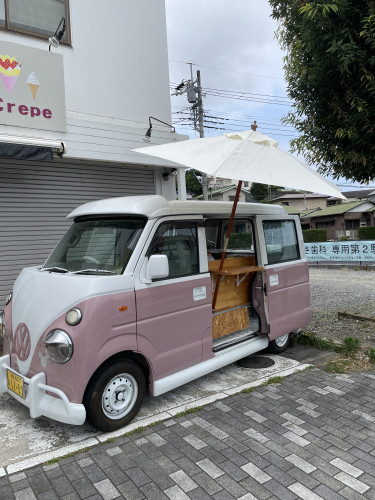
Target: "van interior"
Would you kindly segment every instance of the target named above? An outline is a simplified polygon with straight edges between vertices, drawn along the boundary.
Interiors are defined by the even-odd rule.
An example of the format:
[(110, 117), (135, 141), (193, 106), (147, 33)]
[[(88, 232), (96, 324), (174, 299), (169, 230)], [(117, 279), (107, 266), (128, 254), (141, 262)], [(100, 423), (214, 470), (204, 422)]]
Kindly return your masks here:
[(262, 269), (257, 263), (252, 222), (248, 219), (235, 219), (233, 224), (225, 259), (223, 270), (219, 271), (220, 261), (229, 220), (217, 219), (206, 219), (205, 223), (208, 258), (208, 268), (211, 276), (212, 292), (214, 292), (217, 280), (220, 280), (219, 290), (213, 313), (213, 351), (218, 351), (259, 334), (260, 328), (260, 322), (259, 313), (263, 314), (263, 303), (256, 310), (252, 298), (252, 288), (258, 272), (258, 279), (262, 279), (260, 273)]

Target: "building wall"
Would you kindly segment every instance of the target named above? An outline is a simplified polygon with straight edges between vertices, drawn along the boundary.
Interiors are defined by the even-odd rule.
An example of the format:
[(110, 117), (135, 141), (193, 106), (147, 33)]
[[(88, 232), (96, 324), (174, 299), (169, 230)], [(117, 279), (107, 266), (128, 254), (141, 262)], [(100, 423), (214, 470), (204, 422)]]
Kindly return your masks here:
[[(288, 202), (288, 206), (301, 210), (309, 209), (326, 208), (327, 203), (325, 198), (306, 198), (306, 204), (303, 198), (299, 199), (295, 199), (291, 198), (292, 199), (285, 199), (284, 202)], [(284, 203), (281, 201), (276, 201), (272, 203), (275, 204), (282, 205), (286, 203)]]
[[(63, 55), (64, 63), (66, 108), (67, 112), (67, 133), (60, 133), (0, 125), (0, 134), (9, 134), (65, 140), (67, 147), (67, 157), (165, 166), (167, 162), (132, 153), (131, 149), (145, 145), (142, 139), (148, 127), (148, 117), (152, 116), (166, 122), (171, 123), (166, 25), (164, 0), (113, 0), (106, 6), (99, 0), (84, 2), (80, 0), (70, 0), (70, 14), (72, 47), (62, 46), (50, 49)], [(48, 51), (48, 41), (0, 31), (0, 40), (22, 44)], [(186, 138), (169, 132), (169, 128), (154, 121), (152, 139), (153, 144)]]

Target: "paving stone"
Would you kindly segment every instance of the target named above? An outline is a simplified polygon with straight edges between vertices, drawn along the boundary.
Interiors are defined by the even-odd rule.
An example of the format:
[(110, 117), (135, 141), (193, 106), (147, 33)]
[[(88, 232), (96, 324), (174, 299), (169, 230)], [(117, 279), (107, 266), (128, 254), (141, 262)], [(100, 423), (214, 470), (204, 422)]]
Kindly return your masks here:
[(225, 474), (217, 478), (217, 483), (219, 484), (227, 491), (233, 496), (236, 498), (238, 498), (246, 494), (246, 490), (236, 481), (232, 479), (229, 475)]
[[(180, 458), (175, 461), (172, 461), (169, 457), (165, 456), (161, 456), (154, 459), (154, 463), (167, 474), (174, 472), (180, 468), (183, 468), (179, 466), (180, 460), (184, 460), (187, 458), (185, 457)], [(188, 458), (189, 462), (193, 463), (195, 462), (191, 462)]]
[(320, 469), (316, 469), (318, 470), (312, 472), (310, 476), (314, 481), (315, 479), (315, 484), (314, 488), (318, 486), (319, 483), (326, 485), (329, 488), (336, 492), (339, 492), (343, 487), (343, 483), (340, 482), (336, 479), (323, 471), (320, 470)]
[(171, 474), (170, 477), (185, 493), (187, 493), (193, 490), (198, 487), (197, 483), (194, 482), (184, 471), (180, 470)]
[(298, 498), (296, 494), (284, 486), (282, 485), (277, 481), (273, 479), (265, 484), (264, 483), (264, 487), (272, 493), (278, 498), (284, 500), (294, 500)]
[(207, 473), (202, 472), (202, 473), (197, 474), (191, 478), (197, 483), (197, 484), (211, 496), (217, 493), (222, 490), (222, 488), (219, 483), (218, 483), (206, 474)]
[(80, 500), (80, 498), (76, 492), (73, 492), (66, 495), (60, 496), (58, 496), (54, 490), (50, 489), (50, 490), (37, 494), (37, 500), (62, 500), (60, 499), (67, 500)]
[(126, 472), (121, 469), (117, 464), (115, 464), (110, 467), (107, 468), (103, 471), (108, 479), (110, 479), (114, 485), (122, 484), (124, 482), (129, 479), (126, 473)]
[(292, 492), (296, 494), (298, 498), (300, 498), (304, 500), (324, 500), (324, 499), (315, 493), (304, 486), (303, 484), (299, 483), (295, 483), (291, 485), (290, 484), (289, 488)]
[(181, 419), (170, 419), (133, 436), (124, 436), (95, 447), (86, 452), (47, 466), (39, 466), (0, 479), (0, 500), (31, 498), (51, 500), (56, 498), (68, 500), (87, 499), (111, 500), (117, 498), (136, 500), (145, 499), (201, 499), (286, 500), (294, 498), (336, 500), (340, 498), (370, 500), (375, 499), (375, 406), (372, 395), (375, 379), (359, 373), (349, 377), (338, 376), (316, 369), (290, 376), (279, 386), (258, 387), (254, 393), (235, 395), (207, 406), (199, 414), (187, 415)]
[(161, 489), (157, 487), (158, 486), (153, 483), (148, 483), (147, 485), (140, 487), (140, 489), (147, 499), (154, 500), (163, 500), (168, 498), (162, 491)]
[(361, 481), (348, 474), (345, 472), (340, 472), (334, 476), (334, 478), (361, 494), (365, 493), (370, 487)]
[(342, 500), (342, 496), (338, 493), (335, 492), (324, 485), (320, 485), (314, 489), (314, 493), (316, 494), (325, 500)]
[(196, 489), (189, 493), (188, 498), (190, 498), (192, 500), (212, 500), (212, 496), (210, 495), (205, 491), (201, 488), (200, 487)]
[(30, 483), (28, 479), (23, 479), (13, 483), (12, 486), (13, 491), (16, 492), (27, 488), (30, 487)]
[[(30, 486), (35, 494), (40, 494), (52, 489), (51, 483), (48, 479), (46, 475), (42, 473), (37, 474), (37, 475), (29, 477), (29, 482)], [(73, 479), (69, 475), (69, 480)]]
[(86, 478), (85, 477), (72, 481), (72, 485), (77, 492), (79, 494), (80, 498), (86, 498), (90, 496), (94, 495), (98, 492), (97, 491), (90, 481)]
[(97, 482), (94, 483), (94, 486), (98, 491), (104, 500), (113, 500), (121, 495), (120, 494), (120, 493), (112, 482), (108, 479), (104, 479), (104, 480)]
[(51, 486), (58, 495), (64, 495), (72, 492), (74, 489), (71, 483), (68, 478), (64, 475), (58, 477), (50, 479)]
[(136, 486), (131, 480), (129, 480), (117, 486), (117, 488), (121, 493), (126, 500), (142, 500), (146, 497), (143, 491)]

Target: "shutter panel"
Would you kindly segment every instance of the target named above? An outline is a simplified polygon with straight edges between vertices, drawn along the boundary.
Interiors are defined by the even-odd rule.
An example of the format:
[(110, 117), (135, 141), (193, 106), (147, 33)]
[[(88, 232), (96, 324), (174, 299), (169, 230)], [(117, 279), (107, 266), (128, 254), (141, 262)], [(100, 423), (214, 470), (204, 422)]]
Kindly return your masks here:
[(130, 195), (155, 194), (153, 169), (144, 167), (112, 163), (86, 162), (75, 160), (58, 159), (50, 163), (24, 162), (12, 160), (0, 160), (0, 308), (4, 307), (6, 296), (12, 288), (14, 281), (23, 267), (43, 264), (50, 253), (73, 221), (65, 219), (71, 211), (81, 204), (99, 199)]

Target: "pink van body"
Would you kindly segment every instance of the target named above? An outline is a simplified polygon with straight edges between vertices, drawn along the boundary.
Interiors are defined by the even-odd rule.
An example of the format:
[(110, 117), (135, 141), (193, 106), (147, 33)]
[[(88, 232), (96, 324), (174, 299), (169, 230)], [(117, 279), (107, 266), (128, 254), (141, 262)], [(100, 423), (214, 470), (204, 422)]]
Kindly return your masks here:
[[(146, 376), (146, 383), (151, 395), (157, 396), (236, 360), (265, 348), (270, 342), (305, 326), (310, 321), (310, 305), (308, 265), (304, 255), (303, 243), (298, 219), (287, 215), (281, 207), (272, 207), (250, 204), (238, 204), (238, 217), (251, 217), (257, 263), (263, 270), (256, 272), (251, 287), (251, 301), (258, 324), (258, 330), (246, 335), (226, 347), (225, 343), (216, 348), (212, 330), (212, 277), (208, 271), (207, 252), (203, 222), (208, 217), (229, 218), (231, 203), (168, 202), (157, 195), (106, 200), (81, 206), (70, 215), (75, 219), (88, 216), (105, 217), (112, 213), (119, 217), (137, 214), (148, 219), (123, 275), (84, 275), (69, 273), (46, 272), (41, 268), (24, 269), (15, 284), (12, 297), (5, 309), (4, 354), (0, 359), (0, 392), (7, 392), (29, 408), (32, 418), (42, 415), (71, 424), (82, 424), (87, 416), (83, 401), (90, 382), (100, 369), (112, 361), (125, 357), (140, 365)], [(149, 279), (147, 275), (148, 249), (161, 223), (192, 221), (197, 227), (199, 250), (199, 272), (178, 278)], [(262, 235), (263, 221), (292, 221), (296, 228), (298, 252), (298, 258), (272, 264), (267, 262), (267, 243)], [(69, 362), (57, 363), (46, 352), (45, 340), (50, 331), (64, 331), (69, 337), (74, 348)], [(23, 396), (17, 395), (9, 385), (9, 372), (23, 380)], [(76, 325), (67, 324), (66, 313), (74, 308), (81, 312), (82, 320)], [(22, 358), (25, 347), (31, 351), (27, 359)]]

